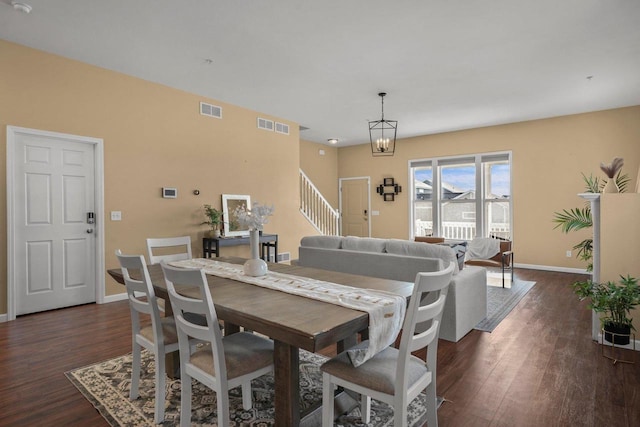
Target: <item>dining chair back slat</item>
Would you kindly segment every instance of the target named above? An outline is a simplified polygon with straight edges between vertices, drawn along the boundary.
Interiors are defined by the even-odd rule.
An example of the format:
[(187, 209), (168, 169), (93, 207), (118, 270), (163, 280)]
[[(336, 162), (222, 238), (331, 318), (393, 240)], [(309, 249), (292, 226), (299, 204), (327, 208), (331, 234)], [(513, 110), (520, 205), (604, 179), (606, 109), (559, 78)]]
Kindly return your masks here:
[(163, 261), (168, 262), (192, 259), (191, 239), (190, 236), (179, 236), (181, 237), (159, 238), (148, 238), (146, 239), (149, 261), (151, 265), (157, 264)]

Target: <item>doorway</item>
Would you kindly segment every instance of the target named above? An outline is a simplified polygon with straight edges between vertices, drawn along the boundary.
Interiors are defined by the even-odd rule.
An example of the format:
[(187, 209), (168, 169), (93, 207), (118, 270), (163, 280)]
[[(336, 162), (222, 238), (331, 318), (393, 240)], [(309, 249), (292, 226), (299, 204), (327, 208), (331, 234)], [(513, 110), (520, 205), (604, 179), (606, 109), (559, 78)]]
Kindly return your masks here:
[(93, 302), (103, 302), (104, 290), (103, 159), (103, 143), (101, 139), (9, 126), (7, 130), (7, 237), (7, 267), (8, 321), (19, 315)]
[(340, 178), (339, 182), (340, 188), (340, 199), (339, 203), (341, 215), (341, 234), (344, 236), (349, 236), (370, 237), (371, 233), (370, 214), (370, 177), (355, 177), (353, 178)]

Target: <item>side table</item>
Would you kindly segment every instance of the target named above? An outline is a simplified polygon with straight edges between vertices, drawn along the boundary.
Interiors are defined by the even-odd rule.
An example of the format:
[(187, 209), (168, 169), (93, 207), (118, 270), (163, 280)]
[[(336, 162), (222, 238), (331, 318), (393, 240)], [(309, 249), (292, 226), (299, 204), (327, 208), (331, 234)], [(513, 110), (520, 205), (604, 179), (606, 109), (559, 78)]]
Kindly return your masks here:
[[(227, 246), (250, 245), (250, 241), (249, 236), (239, 236), (235, 237), (203, 237), (203, 257), (210, 259), (214, 253), (216, 257), (220, 257), (220, 248)], [(261, 250), (261, 256), (263, 260), (268, 261), (269, 248), (274, 248), (274, 262), (278, 262), (278, 234), (260, 234), (259, 239)]]

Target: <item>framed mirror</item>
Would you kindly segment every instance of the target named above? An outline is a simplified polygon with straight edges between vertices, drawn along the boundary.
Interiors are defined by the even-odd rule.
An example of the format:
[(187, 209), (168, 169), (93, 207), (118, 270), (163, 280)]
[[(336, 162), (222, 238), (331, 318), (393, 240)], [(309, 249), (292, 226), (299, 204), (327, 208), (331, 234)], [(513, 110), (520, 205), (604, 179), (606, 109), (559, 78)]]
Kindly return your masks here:
[(222, 194), (222, 201), (224, 224), (224, 235), (232, 237), (235, 236), (245, 236), (249, 235), (249, 228), (241, 228), (241, 227), (236, 218), (234, 212), (237, 207), (244, 205), (246, 209), (251, 209), (250, 195), (236, 195)]

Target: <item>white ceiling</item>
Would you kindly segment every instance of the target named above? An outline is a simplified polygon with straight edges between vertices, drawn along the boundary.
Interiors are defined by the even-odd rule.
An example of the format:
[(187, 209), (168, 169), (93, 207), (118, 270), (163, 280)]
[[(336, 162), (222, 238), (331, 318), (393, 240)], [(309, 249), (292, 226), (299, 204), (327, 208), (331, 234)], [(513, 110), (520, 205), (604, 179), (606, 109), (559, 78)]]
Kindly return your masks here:
[(405, 0), (393, 1), (371, 0), (171, 0), (20, 0), (34, 7), (29, 15), (15, 11), (8, 0), (0, 0), (0, 38), (289, 120), (309, 128), (300, 134), (303, 139), (319, 142), (338, 137), (340, 146), (369, 142), (367, 120), (380, 119), (380, 92), (385, 90), (385, 118), (397, 120), (399, 138), (640, 104), (640, 0)]

